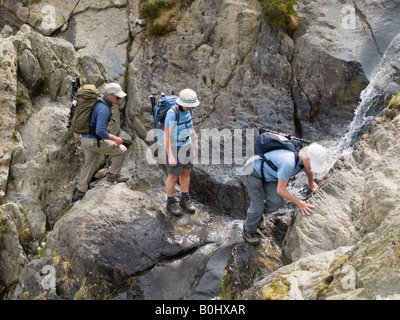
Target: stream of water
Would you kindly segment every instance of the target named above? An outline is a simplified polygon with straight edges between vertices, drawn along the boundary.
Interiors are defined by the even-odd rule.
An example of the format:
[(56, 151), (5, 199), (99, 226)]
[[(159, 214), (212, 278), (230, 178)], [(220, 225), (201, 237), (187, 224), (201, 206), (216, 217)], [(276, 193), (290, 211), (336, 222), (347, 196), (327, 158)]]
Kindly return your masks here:
[(371, 107), (373, 100), (376, 97), (377, 93), (373, 85), (369, 85), (365, 90), (361, 92), (361, 102), (357, 107), (355, 111), (353, 120), (350, 124), (347, 132), (342, 139), (338, 150), (340, 155), (352, 153), (353, 152), (354, 144), (359, 140), (360, 136), (365, 130), (368, 125), (373, 119), (376, 115), (371, 115), (367, 116), (368, 111)]

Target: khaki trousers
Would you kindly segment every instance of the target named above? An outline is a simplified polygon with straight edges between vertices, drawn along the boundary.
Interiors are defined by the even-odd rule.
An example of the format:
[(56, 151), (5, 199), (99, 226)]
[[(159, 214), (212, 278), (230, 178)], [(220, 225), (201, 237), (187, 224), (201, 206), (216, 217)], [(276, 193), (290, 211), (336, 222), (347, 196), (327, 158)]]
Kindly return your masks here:
[(108, 172), (112, 174), (119, 174), (122, 168), (125, 158), (127, 152), (127, 148), (123, 145), (117, 146), (113, 141), (109, 140), (103, 140), (98, 147), (97, 138), (87, 138), (81, 136), (81, 144), (84, 150), (85, 156), (85, 161), (81, 169), (77, 189), (82, 192), (86, 192), (88, 189), (88, 185), (98, 167), (99, 160), (102, 155), (112, 155), (112, 162)]

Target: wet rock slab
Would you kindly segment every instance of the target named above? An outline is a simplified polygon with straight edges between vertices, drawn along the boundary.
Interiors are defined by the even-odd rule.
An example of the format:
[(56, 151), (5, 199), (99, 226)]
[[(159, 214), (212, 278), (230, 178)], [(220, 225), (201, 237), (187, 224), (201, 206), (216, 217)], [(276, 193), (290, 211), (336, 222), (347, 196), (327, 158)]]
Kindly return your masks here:
[[(57, 298), (70, 299), (73, 293), (85, 291), (85, 299), (102, 299), (106, 298), (125, 299), (177, 299), (212, 298), (218, 295), (221, 278), (232, 248), (237, 243), (243, 241), (241, 237), (241, 221), (235, 221), (219, 214), (197, 203), (197, 212), (193, 215), (186, 214), (180, 217), (170, 216), (165, 210), (165, 195), (163, 190), (150, 189), (146, 191), (134, 191), (124, 184), (112, 184), (102, 181), (96, 187), (88, 192), (83, 200), (75, 203), (71, 210), (58, 220), (54, 228), (47, 237), (46, 256), (32, 262), (26, 267), (39, 273), (45, 263), (57, 268), (54, 259), (49, 258), (49, 252), (69, 266), (56, 280)], [(35, 298), (38, 294), (37, 285), (32, 293), (21, 277), (19, 297)], [(70, 280), (68, 288), (65, 286), (67, 273)]]

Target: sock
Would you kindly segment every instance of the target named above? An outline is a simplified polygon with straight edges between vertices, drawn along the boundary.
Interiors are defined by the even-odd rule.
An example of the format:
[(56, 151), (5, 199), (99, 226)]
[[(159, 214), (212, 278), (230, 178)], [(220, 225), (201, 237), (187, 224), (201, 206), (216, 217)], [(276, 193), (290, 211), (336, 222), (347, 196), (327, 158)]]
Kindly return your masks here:
[(169, 201), (174, 201), (175, 199), (175, 197), (173, 196), (171, 197), (167, 196)]
[(188, 197), (189, 196), (189, 192), (181, 192), (181, 196), (184, 197)]

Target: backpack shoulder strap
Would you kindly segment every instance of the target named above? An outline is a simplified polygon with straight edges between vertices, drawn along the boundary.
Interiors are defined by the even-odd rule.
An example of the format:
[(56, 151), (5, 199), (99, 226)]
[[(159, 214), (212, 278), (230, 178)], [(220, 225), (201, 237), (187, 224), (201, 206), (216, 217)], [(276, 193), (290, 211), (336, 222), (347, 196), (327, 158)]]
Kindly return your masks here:
[(100, 96), (99, 95), (96, 101), (96, 104), (99, 100), (100, 101), (104, 104), (109, 108), (111, 109), (111, 108), (105, 100)]
[(104, 104), (110, 109), (110, 115), (108, 121), (108, 122), (112, 121), (115, 122), (114, 118), (113, 120), (112, 117), (112, 107), (109, 106), (105, 99), (104, 99), (99, 95), (97, 99), (95, 104), (99, 101), (100, 101)]
[(176, 124), (179, 125), (180, 116), (179, 111), (179, 110), (176, 104), (170, 108), (174, 111), (176, 120)]

